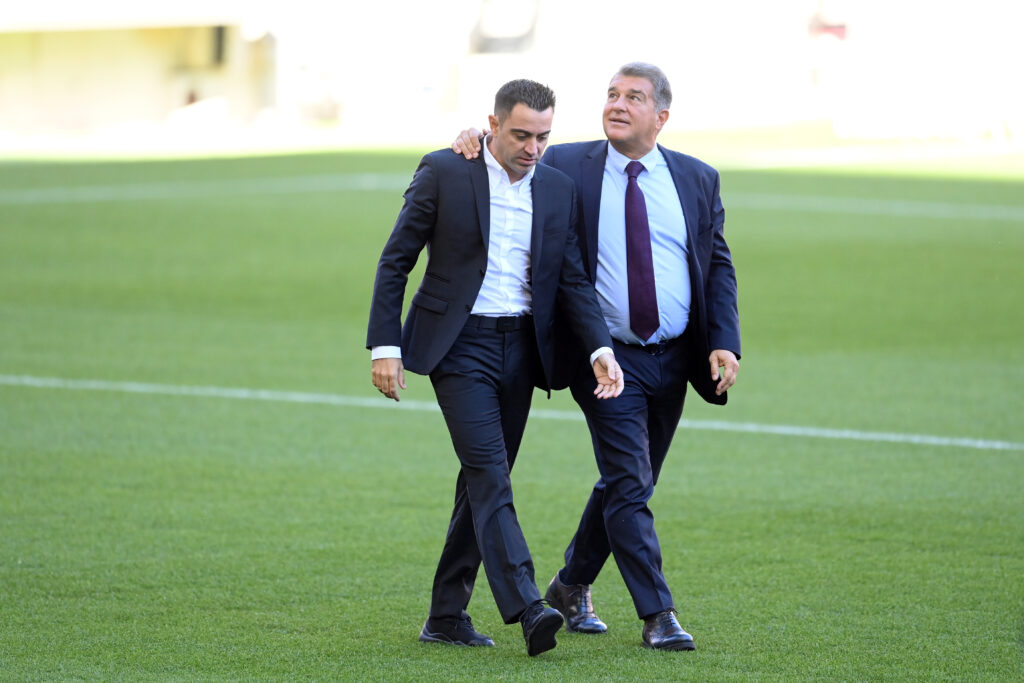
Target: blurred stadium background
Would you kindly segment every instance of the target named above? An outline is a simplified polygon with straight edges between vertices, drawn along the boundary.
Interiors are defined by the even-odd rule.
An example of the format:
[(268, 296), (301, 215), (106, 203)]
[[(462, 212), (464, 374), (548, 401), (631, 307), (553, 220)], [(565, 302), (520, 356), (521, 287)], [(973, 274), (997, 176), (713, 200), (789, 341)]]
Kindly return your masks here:
[(857, 159), (848, 142), (929, 141), (930, 147), (873, 146), (876, 153), (918, 154), (1001, 154), (1024, 147), (1024, 90), (1018, 86), (1022, 56), (1017, 33), (1024, 22), (1024, 5), (1003, 0), (940, 4), (923, 0), (743, 0), (725, 3), (643, 0), (625, 5), (607, 0), (450, 0), (440, 3), (399, 0), (357, 3), (184, 0), (173, 3), (44, 1), (6, 4), (0, 23), (0, 153), (48, 151), (124, 154), (389, 146), (437, 146), (467, 125), (484, 123), (494, 85), (524, 75), (549, 83), (558, 95), (557, 140), (584, 139), (600, 135), (598, 102), (610, 75), (619, 64), (639, 59), (660, 64), (673, 82), (676, 98), (666, 135), (761, 129), (767, 133), (718, 154), (765, 163), (760, 150), (845, 146), (845, 155), (818, 154), (814, 161)]

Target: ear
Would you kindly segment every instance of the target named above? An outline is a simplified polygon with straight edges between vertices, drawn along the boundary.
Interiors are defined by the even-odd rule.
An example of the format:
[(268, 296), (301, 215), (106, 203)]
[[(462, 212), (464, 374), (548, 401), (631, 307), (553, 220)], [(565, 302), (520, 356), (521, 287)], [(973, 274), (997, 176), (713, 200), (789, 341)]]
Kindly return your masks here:
[(669, 109), (664, 109), (659, 111), (656, 118), (657, 124), (657, 130), (660, 131), (667, 121), (669, 117)]
[(490, 129), (492, 135), (496, 134), (499, 126), (499, 120), (495, 115), (491, 114), (492, 115), (488, 115), (488, 121)]

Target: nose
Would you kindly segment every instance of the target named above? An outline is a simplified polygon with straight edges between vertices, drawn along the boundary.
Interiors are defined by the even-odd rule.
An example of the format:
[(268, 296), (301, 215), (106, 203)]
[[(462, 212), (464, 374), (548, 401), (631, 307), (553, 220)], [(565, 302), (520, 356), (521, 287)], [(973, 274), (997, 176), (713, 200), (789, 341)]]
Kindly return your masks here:
[(536, 156), (538, 151), (538, 144), (536, 138), (532, 138), (527, 141), (526, 145), (525, 150), (530, 156)]

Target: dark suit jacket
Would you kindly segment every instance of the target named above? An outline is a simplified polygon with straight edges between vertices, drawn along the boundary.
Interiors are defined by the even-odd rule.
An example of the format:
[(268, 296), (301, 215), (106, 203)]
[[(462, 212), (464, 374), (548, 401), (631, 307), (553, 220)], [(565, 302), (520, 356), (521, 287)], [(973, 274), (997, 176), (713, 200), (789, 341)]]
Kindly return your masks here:
[[(693, 157), (669, 150), (659, 145), (674, 181), (685, 218), (692, 299), (688, 329), (693, 342), (690, 364), (689, 381), (701, 396), (710, 403), (725, 404), (727, 395), (715, 396), (715, 382), (711, 382), (708, 358), (712, 349), (726, 349), (740, 356), (740, 337), (735, 273), (729, 249), (724, 238), (724, 210), (720, 196), (720, 177), (715, 169)], [(561, 170), (573, 179), (578, 193), (579, 213), (578, 236), (586, 270), (592, 281), (596, 276), (600, 201), (608, 141), (562, 144), (549, 147), (542, 158), (542, 163)]]
[[(415, 373), (429, 374), (451, 347), (469, 317), (486, 273), (490, 220), (490, 199), (488, 177), (483, 155), (470, 162), (446, 148), (424, 156), (405, 195), (405, 201), (379, 261), (370, 311), (367, 348), (383, 345), (401, 346), (404, 367)], [(531, 249), (532, 311), (543, 375), (537, 382), (541, 388), (550, 389), (554, 363), (552, 335), (556, 302), (565, 313), (568, 324), (580, 337), (588, 353), (612, 343), (590, 280), (584, 272), (575, 228), (577, 205), (573, 183), (567, 176), (551, 168), (538, 165), (532, 178), (533, 218)], [(424, 276), (412, 300), (404, 327), (400, 321), (407, 278), (425, 245), (429, 253)]]

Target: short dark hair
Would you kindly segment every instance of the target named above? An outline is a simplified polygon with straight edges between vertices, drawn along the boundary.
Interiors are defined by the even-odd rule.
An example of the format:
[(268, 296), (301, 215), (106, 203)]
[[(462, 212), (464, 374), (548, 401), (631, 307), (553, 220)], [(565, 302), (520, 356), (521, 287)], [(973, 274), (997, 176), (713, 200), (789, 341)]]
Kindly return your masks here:
[(536, 111), (542, 112), (555, 106), (555, 94), (549, 87), (528, 79), (516, 79), (504, 84), (498, 91), (495, 97), (494, 114), (499, 120), (503, 120), (512, 110), (516, 104), (521, 103)]
[(653, 98), (656, 111), (667, 110), (671, 106), (672, 94), (669, 82), (663, 71), (657, 66), (642, 62), (634, 62), (623, 65), (613, 77), (621, 76), (646, 78), (653, 85)]

